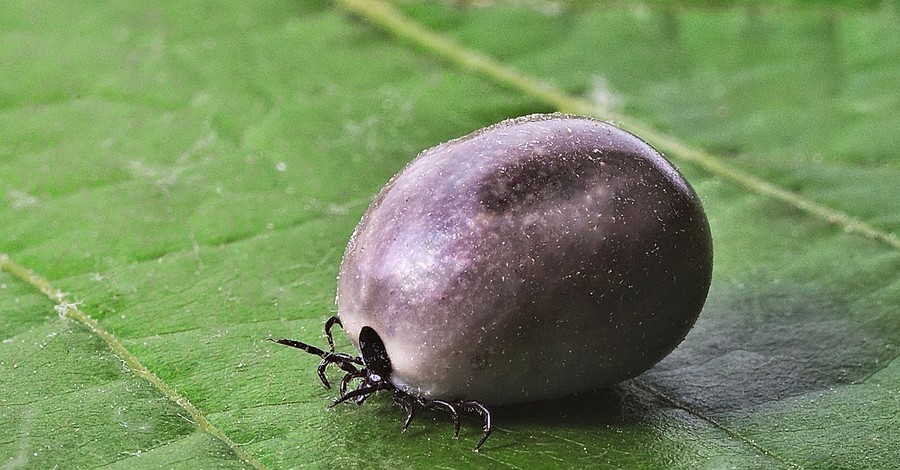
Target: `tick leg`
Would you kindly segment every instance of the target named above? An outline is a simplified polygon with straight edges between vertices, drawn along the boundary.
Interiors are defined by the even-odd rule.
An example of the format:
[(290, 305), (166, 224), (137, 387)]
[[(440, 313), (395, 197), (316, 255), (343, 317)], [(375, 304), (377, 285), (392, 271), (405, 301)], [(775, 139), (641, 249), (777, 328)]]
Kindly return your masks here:
[[(317, 369), (318, 376), (325, 387), (330, 389), (330, 384), (325, 375), (328, 365), (333, 364), (337, 364), (339, 368), (349, 373), (355, 373), (359, 369), (354, 365), (364, 365), (362, 358), (351, 356), (345, 353), (333, 353), (333, 341), (330, 335), (330, 331), (326, 330), (329, 335), (329, 341), (332, 352), (326, 352), (319, 348), (299, 341), (287, 339), (270, 339), (270, 341), (280, 344), (300, 349), (308, 353), (321, 357), (322, 359)], [(330, 324), (325, 327), (329, 328)], [(331, 318), (336, 320), (336, 317)]]
[(308, 353), (316, 355), (322, 358), (322, 360), (317, 369), (318, 376), (326, 389), (331, 387), (325, 375), (325, 370), (330, 363), (335, 362), (332, 355), (318, 348), (299, 341), (286, 339), (270, 340), (271, 341), (280, 344), (300, 349)]
[(270, 341), (280, 344), (300, 349), (308, 353), (316, 355), (323, 358), (323, 359), (327, 356), (326, 352), (316, 347), (299, 341), (287, 339), (270, 339)]
[(330, 388), (330, 384), (325, 375), (327, 366), (331, 364), (336, 364), (341, 369), (348, 373), (357, 373), (358, 369), (352, 364), (363, 362), (357, 358), (356, 358), (343, 353), (337, 353), (333, 354), (329, 353), (325, 353), (326, 355), (324, 356), (317, 369), (318, 376), (326, 388)]
[(407, 417), (402, 428), (402, 432), (406, 432), (412, 421), (414, 416), (414, 406), (413, 401), (410, 396), (397, 390), (396, 389), (393, 397), (396, 402), (406, 411)]
[(462, 401), (457, 403), (457, 405), (461, 406), (468, 410), (478, 413), (484, 420), (484, 431), (482, 436), (474, 450), (477, 452), (491, 434), (492, 430), (492, 419), (491, 412), (481, 403), (477, 401)]
[(433, 409), (442, 408), (450, 414), (453, 420), (454, 428), (454, 438), (458, 438), (460, 427), (460, 422), (459, 415), (455, 407), (451, 403), (440, 400), (434, 400), (422, 399), (421, 402), (423, 406), (429, 409)]
[(365, 365), (363, 360), (359, 357), (351, 356), (345, 353), (333, 353), (328, 356), (333, 359), (329, 361), (338, 364), (340, 368), (346, 372), (353, 372), (358, 369), (352, 365), (354, 364), (359, 365)]
[(326, 368), (330, 364), (327, 355), (320, 363), (317, 369), (318, 376), (325, 387), (325, 388), (330, 389), (331, 387), (325, 375)]
[[(342, 378), (340, 386), (340, 392), (341, 396), (346, 395), (348, 386), (351, 381), (356, 378), (364, 377), (367, 371), (363, 370), (361, 371), (353, 371), (349, 372)], [(364, 381), (360, 383), (361, 387), (365, 382)]]
[(334, 342), (333, 337), (331, 331), (332, 327), (336, 324), (342, 328), (344, 328), (340, 320), (337, 316), (332, 316), (326, 321), (325, 326), (325, 330), (326, 336), (329, 346), (329, 351), (334, 354)]
[(379, 390), (386, 389), (381, 383), (377, 383), (379, 384), (368, 386), (362, 387), (355, 390), (351, 391), (334, 401), (329, 407), (333, 407), (339, 404), (358, 397), (370, 395)]
[(353, 364), (364, 366), (363, 360), (358, 357), (351, 356), (345, 353), (326, 353), (326, 355), (323, 359), (322, 363), (335, 364), (345, 372), (350, 373), (354, 373), (358, 370)]
[(332, 363), (336, 363), (346, 372), (356, 371), (356, 368), (351, 364), (364, 365), (363, 360), (359, 357), (351, 356), (345, 353), (332, 353), (326, 352), (319, 348), (299, 341), (287, 339), (270, 339), (269, 341), (288, 346), (300, 349), (308, 353), (321, 357), (326, 364)]
[[(357, 405), (361, 405), (372, 395), (370, 394), (366, 395), (363, 395), (356, 398)], [(358, 389), (362, 388), (367, 385), (367, 381), (361, 381), (357, 388)]]

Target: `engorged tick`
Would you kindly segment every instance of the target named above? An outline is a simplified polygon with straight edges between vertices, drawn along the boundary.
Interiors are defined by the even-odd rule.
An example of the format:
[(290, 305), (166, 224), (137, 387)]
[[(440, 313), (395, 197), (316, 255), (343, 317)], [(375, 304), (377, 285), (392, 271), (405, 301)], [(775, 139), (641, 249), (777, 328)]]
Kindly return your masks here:
[[(347, 401), (362, 403), (373, 393), (385, 389), (408, 414), (403, 429), (410, 425), (416, 406), (450, 413), (458, 436), (460, 411), (476, 412), (484, 419), (484, 431), (476, 447), (478, 451), (492, 431), (491, 414), (486, 405), (513, 404), (560, 397), (609, 385), (636, 376), (662, 359), (682, 341), (701, 311), (712, 277), (712, 243), (707, 220), (697, 196), (680, 174), (660, 153), (638, 138), (610, 124), (584, 117), (550, 114), (511, 119), (424, 151), (386, 185), (366, 212), (350, 240), (341, 264), (337, 298), (338, 315), (325, 322), (328, 352), (295, 340), (275, 340), (319, 356), (318, 378), (329, 388), (325, 372), (332, 363), (345, 372), (335, 405)], [(335, 352), (331, 328), (340, 324), (362, 354), (358, 356)]]

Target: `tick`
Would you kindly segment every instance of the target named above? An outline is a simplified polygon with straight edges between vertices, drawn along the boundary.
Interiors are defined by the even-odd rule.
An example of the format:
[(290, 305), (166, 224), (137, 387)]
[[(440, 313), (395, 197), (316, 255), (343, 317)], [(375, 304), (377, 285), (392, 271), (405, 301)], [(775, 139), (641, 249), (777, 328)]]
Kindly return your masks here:
[[(345, 402), (363, 403), (373, 393), (384, 390), (408, 413), (402, 429), (407, 429), (417, 407), (447, 411), (459, 435), (459, 411), (479, 414), (485, 423), (477, 451), (492, 432), (491, 406), (557, 398), (602, 387), (636, 376), (656, 364), (681, 342), (701, 312), (712, 277), (712, 243), (708, 222), (698, 197), (676, 168), (646, 142), (608, 123), (572, 115), (546, 114), (507, 120), (422, 152), (384, 187), (366, 212), (352, 236), (341, 263), (336, 301), (339, 314), (325, 322), (328, 351), (286, 338), (274, 341), (319, 356), (318, 377), (327, 388), (326, 369), (333, 364), (344, 372), (335, 405)], [(342, 326), (361, 354), (334, 352), (333, 325)]]

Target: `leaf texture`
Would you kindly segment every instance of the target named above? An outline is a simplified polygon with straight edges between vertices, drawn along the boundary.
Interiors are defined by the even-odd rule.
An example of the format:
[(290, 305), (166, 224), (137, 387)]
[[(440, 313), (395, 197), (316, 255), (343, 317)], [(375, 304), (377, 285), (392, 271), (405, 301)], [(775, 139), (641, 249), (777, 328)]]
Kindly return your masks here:
[[(0, 285), (0, 467), (5, 468), (433, 467), (442, 468), (893, 468), (900, 460), (900, 249), (896, 235), (900, 229), (900, 88), (900, 44), (896, 2), (858, 4), (785, 2), (711, 7), (705, 2), (498, 2), (483, 8), (449, 4), (306, 1), (257, 4), (243, 2), (66, 4), (8, 1), (0, 15)], [(315, 378), (315, 358), (264, 341), (273, 336), (323, 343), (322, 321), (334, 313), (335, 277), (347, 239), (376, 191), (420, 150), (511, 116), (558, 110), (577, 111), (616, 121), (665, 151), (698, 191), (710, 216), (716, 255), (713, 286), (699, 323), (679, 348), (651, 371), (615, 387), (570, 399), (496, 409), (497, 430), (479, 454), (471, 451), (481, 430), (477, 420), (465, 420), (458, 442), (445, 415), (424, 413), (401, 435), (403, 413), (385, 396), (361, 406), (326, 408), (337, 392), (324, 390)], [(340, 335), (338, 348), (353, 349)]]

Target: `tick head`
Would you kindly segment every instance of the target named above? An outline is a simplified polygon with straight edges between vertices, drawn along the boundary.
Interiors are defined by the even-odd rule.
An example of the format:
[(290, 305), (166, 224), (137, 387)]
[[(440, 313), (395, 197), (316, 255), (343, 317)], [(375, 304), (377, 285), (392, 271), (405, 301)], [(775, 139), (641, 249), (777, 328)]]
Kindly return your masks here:
[(364, 326), (361, 330), (359, 336), (359, 344), (363, 359), (369, 372), (368, 376), (370, 382), (388, 381), (392, 370), (391, 362), (386, 351), (384, 343), (376, 331), (372, 328), (368, 326)]

